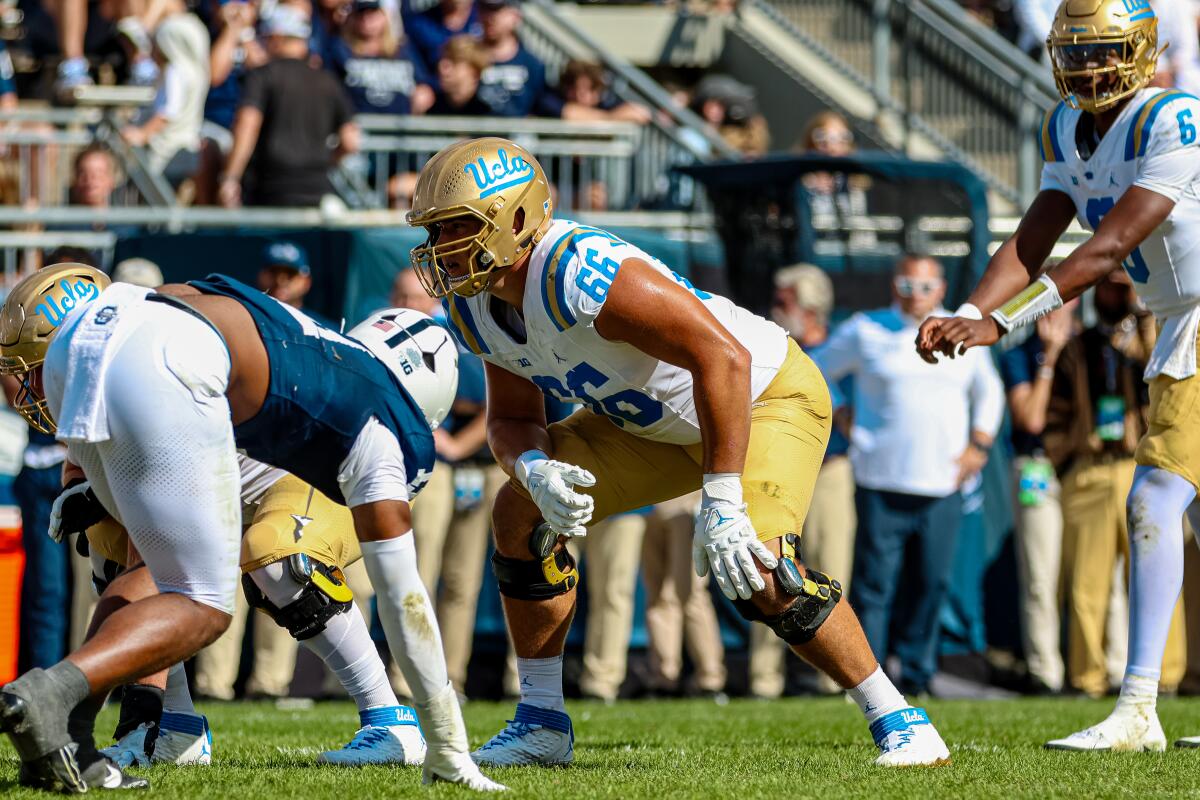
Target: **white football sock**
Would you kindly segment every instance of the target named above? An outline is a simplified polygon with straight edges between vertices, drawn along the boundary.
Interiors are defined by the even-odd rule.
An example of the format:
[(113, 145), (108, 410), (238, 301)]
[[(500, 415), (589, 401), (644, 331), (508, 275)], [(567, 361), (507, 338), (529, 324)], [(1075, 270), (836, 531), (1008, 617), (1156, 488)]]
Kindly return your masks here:
[(1186, 479), (1162, 469), (1138, 466), (1128, 501), (1130, 550), (1129, 625), (1127, 676), (1137, 676), (1158, 681), (1171, 620), (1183, 583), (1183, 544), (1182, 519), (1195, 496), (1195, 489)]
[(1158, 678), (1153, 678), (1136, 675), (1127, 672), (1124, 677), (1116, 706), (1117, 710), (1121, 710), (1133, 708), (1144, 708), (1148, 706), (1151, 710), (1155, 709), (1158, 689)]
[(337, 614), (328, 621), (324, 631), (300, 643), (321, 658), (355, 701), (360, 712), (371, 708), (397, 706), (399, 702), (389, 683), (386, 670), (373, 641), (366, 623), (358, 607), (353, 607), (347, 613)]
[(196, 710), (193, 704), (183, 663), (177, 663), (168, 670), (164, 696), (163, 705), (164, 711), (195, 714)]
[(563, 655), (555, 657), (540, 659), (517, 658), (517, 668), (520, 691), (520, 702), (565, 713), (562, 684)]
[(910, 707), (908, 703), (883, 670), (881, 666), (877, 666), (876, 670), (858, 685), (848, 690), (850, 696), (859, 706), (868, 724), (891, 712)]
[(376, 594), (377, 606), (391, 652), (406, 680), (417, 704), (427, 703), (444, 691), (449, 682), (438, 624), (425, 587), (418, 573), (413, 535), (410, 531), (398, 537), (386, 540), (361, 542), (364, 563)]

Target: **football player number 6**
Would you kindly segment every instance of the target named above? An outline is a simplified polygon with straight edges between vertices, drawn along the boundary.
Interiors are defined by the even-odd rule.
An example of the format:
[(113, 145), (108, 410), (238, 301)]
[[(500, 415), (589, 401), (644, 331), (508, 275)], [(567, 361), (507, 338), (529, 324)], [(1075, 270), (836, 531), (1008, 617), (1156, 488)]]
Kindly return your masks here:
[(1182, 145), (1189, 145), (1196, 141), (1196, 128), (1192, 121), (1192, 109), (1184, 109), (1177, 114), (1177, 120), (1180, 129), (1181, 141)]
[[(1090, 227), (1095, 231), (1099, 226), (1102, 219), (1115, 205), (1115, 200), (1111, 196), (1101, 198), (1089, 198), (1086, 208), (1086, 216)], [(1149, 269), (1139, 249), (1135, 248), (1122, 264), (1133, 283), (1146, 283), (1149, 277)], [(1192, 127), (1192, 136), (1195, 137), (1195, 131)]]

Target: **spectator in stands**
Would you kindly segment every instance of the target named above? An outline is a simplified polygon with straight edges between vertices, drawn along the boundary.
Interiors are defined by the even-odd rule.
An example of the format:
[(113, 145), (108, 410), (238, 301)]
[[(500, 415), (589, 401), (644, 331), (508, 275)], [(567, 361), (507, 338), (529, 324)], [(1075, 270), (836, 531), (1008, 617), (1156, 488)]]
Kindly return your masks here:
[(341, 36), (352, 9), (352, 0), (312, 0), (311, 6), (312, 14), (312, 31), (310, 39), (310, 47), (312, 54), (320, 60), (323, 65), (328, 67), (332, 63), (335, 44)]
[[(852, 394), (852, 378), (848, 375), (830, 386), (835, 408), (834, 422), (824, 461), (818, 475), (810, 508), (803, 527), (802, 546), (806, 563), (842, 582), (844, 592), (849, 591), (853, 562), (856, 520), (854, 474), (848, 457), (849, 405)], [(775, 293), (771, 314), (772, 319), (789, 333), (807, 353), (819, 353), (829, 334), (829, 322), (834, 300), (833, 283), (825, 272), (810, 264), (797, 264), (779, 269), (774, 276)], [(778, 697), (784, 691), (786, 646), (764, 625), (753, 625), (750, 639), (750, 692), (757, 697)], [(818, 674), (817, 681), (818, 691), (828, 694), (840, 693), (840, 687), (826, 675)]]
[(727, 75), (719, 74), (705, 75), (697, 85), (692, 97), (692, 109), (721, 134), (727, 143), (747, 156), (761, 155), (767, 151), (770, 141), (769, 133), (765, 119), (757, 110), (756, 95), (754, 88)]
[[(353, 121), (353, 106), (335, 76), (308, 63), (310, 21), (292, 6), (279, 5), (266, 24), (269, 63), (247, 74), (234, 126), (234, 144), (220, 182), (220, 203), (231, 208), (242, 204), (244, 190), (247, 205), (314, 206), (334, 190), (326, 173), (342, 156), (358, 150), (359, 132)], [(336, 149), (330, 149), (329, 141), (336, 138)]]
[(307, 253), (303, 248), (289, 241), (275, 241), (264, 249), (263, 264), (258, 274), (257, 283), (260, 290), (283, 303), (301, 311), (318, 322), (329, 327), (337, 327), (322, 315), (305, 306), (305, 300), (312, 286), (311, 273)]
[[(159, 77), (158, 67), (152, 58), (151, 34), (166, 15), (188, 11), (182, 0), (113, 0), (103, 3), (90, 3), (86, 0), (43, 0), (42, 5), (55, 23), (61, 60), (58, 66), (55, 92), (57, 97), (68, 100), (74, 88), (92, 84), (87, 56), (95, 43), (96, 33), (117, 51), (124, 50), (128, 80), (132, 85), (151, 86)], [(114, 32), (119, 38), (119, 44), (113, 37)]]
[(646, 594), (645, 619), (650, 672), (646, 688), (650, 694), (678, 695), (686, 692), (681, 683), (683, 668), (682, 650), (685, 644), (693, 666), (692, 689), (701, 696), (723, 697), (726, 681), (723, 646), (719, 625), (708, 589), (708, 580), (695, 575), (691, 552), (696, 510), (699, 506), (699, 495), (694, 493), (656, 506), (647, 520), (642, 553), (642, 571)]
[(628, 121), (643, 124), (650, 122), (651, 114), (648, 108), (636, 103), (620, 101), (611, 91), (607, 72), (598, 64), (572, 58), (565, 66), (558, 82), (565, 103), (561, 116), (565, 119), (576, 120), (596, 118)]
[(1017, 589), (1023, 647), (1028, 673), (1027, 691), (1035, 694), (1056, 693), (1063, 687), (1064, 671), (1060, 645), (1059, 585), (1063, 535), (1063, 522), (1059, 484), (1052, 464), (1046, 456), (1043, 438), (1052, 385), (1059, 356), (1074, 332), (1073, 303), (1038, 320), (1033, 334), (1000, 356), (1000, 369), (1006, 388), (1012, 424), (1014, 507), (1014, 540), (1018, 570)]
[(157, 93), (150, 118), (142, 124), (125, 128), (121, 135), (132, 145), (148, 149), (150, 167), (162, 173), (172, 185), (176, 186), (196, 172), (199, 165), (200, 129), (203, 119), (204, 100), (209, 87), (209, 62), (210, 38), (204, 25), (193, 14), (181, 12), (169, 16), (160, 23), (154, 34), (154, 58), (161, 68)]
[(99, 143), (90, 145), (79, 152), (74, 159), (72, 179), (69, 191), (70, 203), (97, 208), (106, 208), (110, 205), (111, 197), (116, 186), (117, 176), (117, 164), (114, 156), (107, 146)]
[(456, 36), (445, 43), (437, 67), (439, 85), (434, 102), (428, 113), (436, 115), (490, 116), (493, 110), (479, 95), (481, 75), (491, 63), (486, 49), (478, 40), (470, 36)]
[(856, 481), (857, 528), (850, 598), (873, 650), (882, 664), (893, 651), (901, 662), (900, 690), (909, 695), (926, 693), (937, 667), (939, 631), (938, 614), (950, 580), (962, 513), (961, 486), (983, 468), (1003, 415), (1003, 387), (986, 349), (978, 349), (936, 368), (921, 360), (912, 345), (919, 324), (932, 313), (946, 313), (941, 306), (946, 287), (941, 264), (930, 256), (907, 254), (898, 261), (893, 278), (893, 304), (888, 308), (857, 314), (833, 332), (827, 344), (813, 355), (831, 385), (850, 374), (855, 378), (850, 456)]
[[(840, 173), (815, 172), (805, 175), (803, 184), (808, 193), (810, 209), (814, 216), (838, 216), (842, 217), (863, 216), (867, 214), (866, 188), (868, 184), (865, 177)], [(855, 151), (854, 136), (845, 117), (831, 109), (816, 114), (806, 125), (799, 147), (804, 152), (839, 158), (852, 155)]]
[[(210, 85), (205, 102), (202, 134), (206, 142), (203, 154), (208, 173), (215, 180), (222, 159), (231, 149), (233, 141), (232, 131), (235, 114), (240, 100), (242, 83), (247, 72), (265, 64), (269, 57), (256, 36), (258, 13), (257, 3), (242, 0), (210, 0), (214, 7), (211, 17), (210, 33), (213, 43), (210, 53)], [(215, 186), (207, 192), (215, 199)]]
[(0, 110), (7, 111), (15, 108), (18, 101), (14, 79), (15, 72), (12, 60), (3, 41), (0, 39)]
[[(413, 505), (413, 528), (417, 544), (418, 570), (433, 600), (443, 638), (449, 677), (460, 695), (464, 693), (473, 640), (476, 610), (488, 548), (491, 503), (507, 478), (487, 447), (483, 364), (473, 353), (459, 350), (459, 386), (450, 416), (433, 436), (439, 460), (421, 495), (421, 502)], [(393, 307), (410, 308), (429, 315), (444, 324), (444, 313), (439, 303), (425, 292), (414, 270), (405, 268), (394, 280), (390, 301)]]
[(392, 114), (423, 114), (434, 102), (433, 79), (426, 71), (409, 42), (400, 42), (392, 30), (390, 19), (378, 0), (355, 0), (348, 20), (340, 36), (330, 44), (330, 66), (341, 79), (348, 91), (357, 113)]
[(441, 0), (437, 4), (420, 13), (412, 13), (410, 4), (405, 3), (404, 27), (406, 35), (414, 47), (427, 72), (435, 71), (442, 55), (443, 48), (452, 38), (463, 35), (478, 37), (482, 34), (482, 27), (474, 0)]
[[(1132, 283), (1120, 269), (1096, 286), (1094, 297), (1097, 323), (1069, 340), (1056, 363), (1043, 437), (1047, 455), (1059, 473), (1064, 524), (1063, 579), (1069, 615), (1067, 658), (1067, 678), (1072, 687), (1090, 696), (1102, 696), (1110, 687), (1106, 658), (1106, 626), (1115, 566), (1120, 556), (1128, 565), (1127, 497), (1134, 475), (1136, 446), (1146, 427), (1148, 388), (1141, 378), (1156, 335), (1152, 316), (1138, 309)], [(1174, 690), (1183, 676), (1185, 652), (1181, 614), (1177, 604), (1164, 656), (1160, 681), (1165, 690)], [(1107, 641), (1107, 647), (1123, 647), (1123, 630)]]

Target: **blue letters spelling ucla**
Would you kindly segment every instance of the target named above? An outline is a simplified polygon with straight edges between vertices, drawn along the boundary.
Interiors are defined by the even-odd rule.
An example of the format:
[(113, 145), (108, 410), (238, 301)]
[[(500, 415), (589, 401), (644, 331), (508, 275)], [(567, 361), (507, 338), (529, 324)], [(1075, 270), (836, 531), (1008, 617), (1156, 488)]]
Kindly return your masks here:
[(62, 279), (58, 286), (64, 295), (57, 302), (53, 296), (46, 295), (43, 302), (38, 304), (34, 309), (34, 313), (40, 314), (56, 327), (61, 323), (66, 314), (79, 305), (90, 301), (99, 296), (100, 290), (93, 281), (80, 279), (73, 282), (67, 279)]
[(478, 158), (475, 163), (469, 163), (464, 168), (464, 172), (470, 174), (480, 192), (479, 197), (484, 198), (501, 191), (533, 180), (534, 172), (533, 166), (518, 155), (510, 159), (505, 149), (501, 148), (498, 152), (498, 160), (491, 164), (486, 163), (483, 157)]
[(1149, 0), (1123, 0), (1123, 4), (1127, 12), (1132, 13), (1141, 10), (1150, 8), (1150, 4)]

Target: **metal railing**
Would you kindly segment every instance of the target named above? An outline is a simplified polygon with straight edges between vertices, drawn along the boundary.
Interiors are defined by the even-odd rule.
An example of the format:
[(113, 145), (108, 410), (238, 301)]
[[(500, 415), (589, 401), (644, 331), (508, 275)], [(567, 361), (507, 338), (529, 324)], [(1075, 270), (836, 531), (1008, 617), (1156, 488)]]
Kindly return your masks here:
[(1048, 71), (1002, 37), (970, 19), (954, 0), (744, 0), (800, 35), (819, 44), (832, 65), (870, 90), (881, 107), (901, 113), (908, 131), (917, 131), (937, 145), (947, 156), (965, 164), (987, 181), (990, 187), (1012, 202), (1026, 204), (1037, 191), (1039, 167), (1036, 133), (1044, 112), (1060, 99)]

